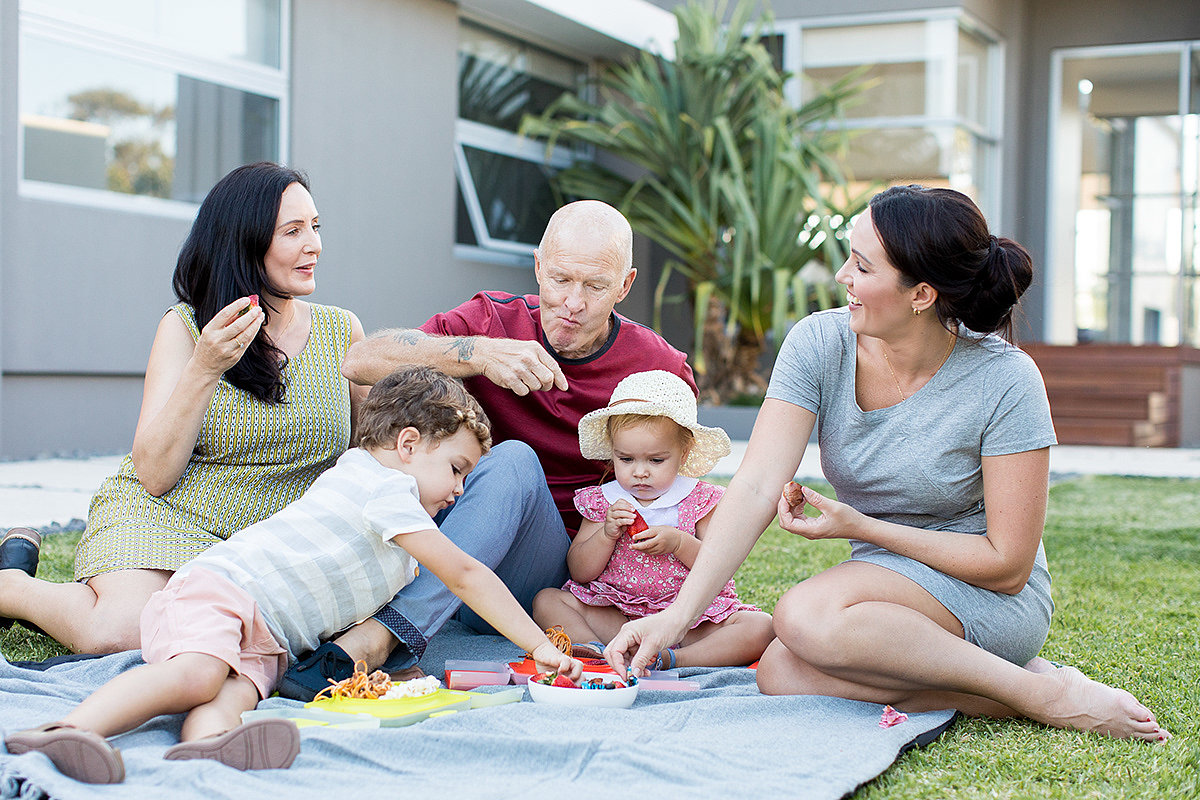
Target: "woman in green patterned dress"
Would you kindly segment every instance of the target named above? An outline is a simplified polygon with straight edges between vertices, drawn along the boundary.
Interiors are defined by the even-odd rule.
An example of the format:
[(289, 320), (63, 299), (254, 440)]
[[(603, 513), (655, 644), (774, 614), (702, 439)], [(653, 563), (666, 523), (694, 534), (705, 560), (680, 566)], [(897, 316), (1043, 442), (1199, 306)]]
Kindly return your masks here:
[(172, 282), (180, 303), (170, 308), (160, 322), (147, 365), (142, 405), (131, 452), (114, 475), (103, 483), (92, 501), (86, 530), (76, 550), (75, 583), (53, 583), (32, 578), (18, 569), (0, 570), (0, 615), (29, 622), (77, 652), (103, 653), (138, 647), (140, 612), (151, 594), (164, 586), (173, 571), (212, 544), (272, 514), (298, 497), (351, 443), (354, 410), (363, 393), (340, 374), (342, 360), (351, 343), (364, 337), (360, 322), (348, 310), (298, 300), (315, 290), (314, 274), (321, 248), (318, 215), (303, 174), (274, 163), (259, 163), (236, 168), (209, 192), (181, 251)]

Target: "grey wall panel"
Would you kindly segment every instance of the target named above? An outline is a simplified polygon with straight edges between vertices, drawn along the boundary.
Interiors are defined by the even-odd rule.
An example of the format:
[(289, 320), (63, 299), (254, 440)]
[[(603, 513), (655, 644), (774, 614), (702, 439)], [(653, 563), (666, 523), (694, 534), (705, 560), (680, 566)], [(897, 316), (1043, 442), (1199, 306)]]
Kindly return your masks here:
[(318, 279), (320, 300), (355, 310), (368, 331), (387, 326), (417, 326), (433, 313), (456, 304), (481, 288), (505, 288), (526, 271), (509, 267), (456, 262), (454, 256), (455, 187), (453, 149), (457, 104), (457, 11), (454, 4), (424, 0), (350, 0), (335, 4), (314, 0), (297, 0), (293, 7), (293, 87), (291, 113), (292, 164), (308, 171), (321, 218), (324, 250)]
[(23, 198), (15, 203), (6, 238), (8, 246), (0, 311), (4, 324), (3, 361), (5, 372), (67, 372), (126, 373), (143, 371), (155, 330), (164, 309), (175, 300), (169, 284), (179, 249), (189, 229), (188, 221)]
[(8, 376), (4, 378), (4, 390), (0, 404), (0, 428), (4, 435), (4, 459), (19, 458), (125, 453), (131, 449), (141, 398), (142, 376)]
[[(0, 3), (0, 407), (5, 397), (3, 374), (4, 364), (4, 348), (6, 320), (3, 303), (9, 261), (7, 235), (9, 223), (7, 210), (13, 208), (15, 195), (15, 183), (10, 171), (15, 159), (16, 149), (12, 132), (17, 129), (17, 67), (18, 59), (17, 36), (17, 3)], [(0, 457), (4, 454), (4, 425), (0, 418)]]

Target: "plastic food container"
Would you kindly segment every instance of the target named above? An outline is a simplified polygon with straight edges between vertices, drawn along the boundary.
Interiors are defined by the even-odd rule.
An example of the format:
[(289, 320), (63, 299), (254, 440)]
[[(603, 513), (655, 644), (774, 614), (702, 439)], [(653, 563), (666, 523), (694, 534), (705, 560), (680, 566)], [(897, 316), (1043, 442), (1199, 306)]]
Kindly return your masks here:
[[(526, 684), (531, 700), (539, 703), (585, 707), (612, 708), (628, 708), (634, 703), (638, 692), (638, 685), (612, 689), (594, 689), (557, 687), (530, 681)], [(599, 677), (610, 682), (614, 676), (584, 672), (584, 679)]]

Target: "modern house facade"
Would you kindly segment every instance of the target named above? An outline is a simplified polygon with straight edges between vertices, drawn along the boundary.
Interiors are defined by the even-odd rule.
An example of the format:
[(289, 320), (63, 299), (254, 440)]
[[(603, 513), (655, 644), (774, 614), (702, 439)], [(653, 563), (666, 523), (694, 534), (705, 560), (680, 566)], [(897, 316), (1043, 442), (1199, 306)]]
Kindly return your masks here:
[[(276, 159), (307, 170), (322, 218), (324, 246), (314, 300), (352, 308), (368, 329), (413, 325), (483, 288), (534, 291), (531, 251), (554, 204), (547, 172), (593, 153), (552, 150), (517, 136), (516, 123), (603, 64), (649, 46), (668, 54), (675, 34), (672, 0), (218, 0), (201, 4), (154, 0), (3, 0), (0, 4), (0, 458), (128, 449), (136, 421), (146, 358), (158, 319), (171, 302), (170, 273), (199, 201), (214, 181), (239, 162)], [(858, 180), (950, 184), (975, 196), (996, 230), (1028, 245), (1041, 277), (1026, 299), (1021, 338), (1118, 364), (1133, 347), (1134, 363), (1151, 351), (1176, 365), (1173, 393), (1147, 389), (1150, 421), (1171, 418), (1147, 443), (1200, 443), (1200, 283), (1196, 279), (1200, 134), (1200, 8), (1182, 0), (959, 0), (847, 0), (835, 7), (812, 0), (774, 0), (770, 44), (782, 67), (811, 77), (789, 87), (798, 102), (818, 83), (868, 63), (879, 82), (845, 118), (852, 135), (847, 161)], [(621, 308), (633, 317), (648, 317), (650, 274)], [(653, 250), (641, 241), (634, 259), (651, 273)], [(1047, 376), (1071, 370), (1045, 362)]]
[[(1200, 5), (1172, 0), (1131, 3), (1114, 0), (852, 0), (835, 4), (806, 0), (773, 0), (774, 31), (772, 48), (780, 65), (798, 76), (790, 88), (796, 103), (852, 69), (863, 68), (874, 83), (842, 123), (852, 135), (845, 163), (858, 181), (952, 186), (973, 196), (996, 231), (1024, 243), (1033, 254), (1038, 278), (1024, 300), (1018, 336), (1039, 363), (1047, 383), (1060, 442), (1200, 446), (1200, 144)], [(653, 0), (663, 7), (675, 7), (673, 0)]]

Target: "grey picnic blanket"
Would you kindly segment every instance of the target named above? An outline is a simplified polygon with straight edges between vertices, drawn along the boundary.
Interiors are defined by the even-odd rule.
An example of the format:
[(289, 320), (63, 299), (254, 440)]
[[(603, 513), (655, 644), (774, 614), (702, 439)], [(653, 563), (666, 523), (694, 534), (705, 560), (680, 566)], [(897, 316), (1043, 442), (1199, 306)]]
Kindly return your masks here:
[[(698, 691), (641, 691), (631, 709), (580, 709), (521, 702), (446, 715), (405, 727), (362, 730), (303, 727), (301, 753), (290, 769), (241, 773), (212, 761), (163, 761), (162, 751), (177, 740), (182, 716), (163, 716), (113, 740), (124, 755), (126, 782), (106, 787), (81, 784), (59, 774), (42, 754), (0, 755), (0, 798), (169, 798), (173, 800), (232, 798), (274, 798), (327, 800), (409, 797), (421, 800), (527, 798), (562, 792), (575, 796), (624, 795), (702, 798), (762, 797), (838, 799), (884, 771), (907, 747), (935, 739), (953, 720), (951, 710), (918, 714), (889, 729), (879, 727), (882, 706), (827, 697), (771, 697), (758, 694), (751, 669), (684, 669), (681, 676), (701, 683)], [(105, 680), (141, 662), (137, 651), (57, 665), (44, 671), (0, 663), (0, 729), (9, 732), (56, 719)], [(516, 661), (521, 652), (501, 637), (477, 635), (453, 621), (434, 638), (420, 666), (439, 677), (446, 658)], [(271, 697), (260, 709), (294, 703)]]

